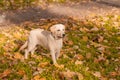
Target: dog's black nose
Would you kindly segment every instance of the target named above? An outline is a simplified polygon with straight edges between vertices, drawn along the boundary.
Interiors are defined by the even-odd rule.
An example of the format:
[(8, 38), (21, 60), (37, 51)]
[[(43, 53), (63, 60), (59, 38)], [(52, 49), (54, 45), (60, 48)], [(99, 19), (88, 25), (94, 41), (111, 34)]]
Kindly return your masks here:
[(66, 34), (63, 34), (63, 38), (65, 35)]

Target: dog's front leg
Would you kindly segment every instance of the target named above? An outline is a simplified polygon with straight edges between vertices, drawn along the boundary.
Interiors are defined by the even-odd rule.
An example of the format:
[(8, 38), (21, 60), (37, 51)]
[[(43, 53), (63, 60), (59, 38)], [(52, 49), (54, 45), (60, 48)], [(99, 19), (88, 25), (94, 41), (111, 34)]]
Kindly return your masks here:
[(55, 50), (50, 50), (50, 53), (52, 57), (53, 64), (57, 64), (55, 56)]
[(25, 49), (25, 59), (28, 59), (28, 55), (29, 53), (27, 49)]

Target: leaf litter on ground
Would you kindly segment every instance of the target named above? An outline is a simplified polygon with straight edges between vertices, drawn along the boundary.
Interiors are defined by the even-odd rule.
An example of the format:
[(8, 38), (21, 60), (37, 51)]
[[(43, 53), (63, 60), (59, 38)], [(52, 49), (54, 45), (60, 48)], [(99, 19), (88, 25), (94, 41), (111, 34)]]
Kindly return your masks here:
[(44, 22), (40, 24), (40, 23), (37, 25), (30, 22), (21, 26), (16, 26), (5, 29), (1, 29), (0, 36), (0, 62), (4, 64), (0, 64), (0, 78), (3, 79), (18, 79), (47, 80), (63, 79), (80, 80), (88, 80), (90, 79), (95, 80), (104, 79), (108, 80), (112, 79), (119, 80), (120, 78), (120, 72), (119, 74), (120, 66), (120, 61), (119, 63), (120, 57), (120, 51), (119, 47), (120, 42), (119, 33), (120, 16), (118, 15), (110, 15), (106, 16), (100, 16), (86, 20), (82, 21), (69, 18), (65, 22), (67, 21), (69, 22), (65, 23), (66, 27), (66, 31), (67, 37), (64, 42), (64, 45), (62, 50), (61, 53), (62, 54), (58, 60), (58, 63), (63, 66), (63, 68), (59, 68), (52, 65), (51, 63), (52, 61), (50, 56), (45, 56), (40, 54), (43, 53), (47, 55), (49, 54), (49, 52), (45, 50), (40, 48), (35, 52), (35, 56), (30, 58), (27, 60), (23, 60), (25, 54), (18, 52), (19, 47), (26, 41), (24, 40), (26, 40), (30, 30), (38, 28), (43, 28), (46, 30), (53, 24), (61, 22), (64, 22), (64, 20), (65, 19), (53, 20), (44, 20)]

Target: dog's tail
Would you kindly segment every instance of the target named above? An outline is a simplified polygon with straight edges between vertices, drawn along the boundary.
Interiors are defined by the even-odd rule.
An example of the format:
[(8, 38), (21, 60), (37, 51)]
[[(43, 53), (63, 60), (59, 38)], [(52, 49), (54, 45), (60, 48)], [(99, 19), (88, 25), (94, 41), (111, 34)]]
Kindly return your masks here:
[(21, 47), (19, 50), (20, 51), (26, 48), (28, 44), (28, 41), (26, 41)]

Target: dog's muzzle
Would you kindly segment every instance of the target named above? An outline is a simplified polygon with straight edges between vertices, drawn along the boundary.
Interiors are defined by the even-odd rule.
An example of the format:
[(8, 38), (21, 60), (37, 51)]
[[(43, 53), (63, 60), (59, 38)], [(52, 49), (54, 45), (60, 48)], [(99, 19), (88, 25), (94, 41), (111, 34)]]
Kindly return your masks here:
[(59, 38), (64, 38), (65, 36), (65, 34), (60, 35), (62, 36), (56, 36)]
[(61, 35), (64, 37), (65, 37), (65, 34)]

